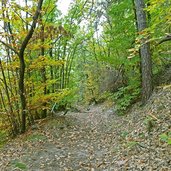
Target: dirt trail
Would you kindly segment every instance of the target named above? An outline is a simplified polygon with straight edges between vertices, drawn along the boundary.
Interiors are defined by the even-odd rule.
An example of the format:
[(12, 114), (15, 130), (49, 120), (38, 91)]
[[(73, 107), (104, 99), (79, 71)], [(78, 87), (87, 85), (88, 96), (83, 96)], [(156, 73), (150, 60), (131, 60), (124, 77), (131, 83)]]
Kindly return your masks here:
[(107, 111), (103, 114), (104, 106), (102, 105), (98, 106), (92, 106), (90, 110), (80, 113), (69, 113), (65, 116), (57, 116), (44, 124), (42, 124), (38, 130), (35, 130), (24, 137), (25, 138), (21, 137), (22, 140), (17, 139), (14, 143), (8, 144), (1, 154), (0, 170), (8, 171), (15, 170), (18, 168), (22, 168), (23, 163), (23, 170), (36, 171), (61, 171), (68, 170), (72, 171), (81, 170), (103, 170), (106, 168), (114, 170), (114, 166), (112, 166), (111, 149), (114, 144), (114, 139), (111, 132), (106, 129), (107, 125), (110, 121), (108, 117), (113, 115), (112, 111)]
[[(169, 158), (170, 152), (164, 143), (161, 150), (159, 150), (159, 155), (155, 149), (156, 147), (150, 149), (150, 141), (148, 135), (143, 127), (139, 128), (144, 120), (144, 115), (139, 111), (140, 115), (136, 113), (136, 110), (128, 116), (120, 117), (115, 114), (112, 109), (105, 108), (105, 105), (99, 105), (97, 106), (91, 106), (89, 111), (85, 110), (82, 111), (84, 112), (74, 113), (69, 112), (66, 116), (56, 116), (52, 119), (40, 123), (35, 130), (31, 130), (25, 135), (23, 135), (7, 145), (4, 149), (0, 151), (0, 170), (3, 171), (22, 170), (35, 171), (125, 171), (127, 170), (132, 171), (145, 170), (143, 171), (154, 170), (169, 171), (171, 162)], [(156, 161), (163, 166), (161, 167), (155, 164)], [(150, 162), (155, 155), (154, 161)]]

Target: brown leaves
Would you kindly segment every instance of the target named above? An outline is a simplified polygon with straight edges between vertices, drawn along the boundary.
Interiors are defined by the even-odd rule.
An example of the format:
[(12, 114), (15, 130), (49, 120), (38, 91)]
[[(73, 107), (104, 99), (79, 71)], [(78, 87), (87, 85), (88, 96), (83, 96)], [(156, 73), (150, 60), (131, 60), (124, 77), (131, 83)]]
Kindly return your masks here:
[[(167, 88), (160, 88), (152, 97), (148, 104), (144, 107), (138, 107), (138, 105), (134, 106), (127, 116), (120, 117), (114, 114), (109, 116), (108, 111), (103, 105), (95, 106), (91, 106), (89, 111), (84, 112), (84, 110), (80, 113), (73, 113), (69, 112), (69, 114), (59, 121), (59, 117), (57, 115), (53, 120), (49, 120), (40, 125), (39, 129), (36, 129), (33, 134), (28, 135), (26, 136), (39, 135), (39, 141), (29, 142), (31, 141), (19, 141), (16, 144), (16, 139), (8, 148), (1, 152), (0, 158), (2, 165), (0, 165), (1, 170), (5, 168), (7, 171), (12, 168), (9, 164), (12, 159), (20, 157), (21, 162), (27, 164), (29, 170), (37, 170), (39, 169), (52, 171), (57, 168), (62, 171), (64, 170), (68, 171), (83, 170), (87, 171), (106, 170), (112, 170), (116, 171), (123, 170), (169, 170), (171, 162), (170, 160), (171, 150), (165, 142), (161, 142), (159, 136), (162, 132), (165, 133), (169, 132), (170, 127), (170, 104), (171, 92), (168, 86)], [(148, 135), (144, 121), (148, 114), (156, 123), (152, 131)], [(59, 129), (62, 125), (63, 129)], [(163, 136), (160, 138), (164, 138), (167, 136)], [(45, 137), (42, 141), (42, 136)]]

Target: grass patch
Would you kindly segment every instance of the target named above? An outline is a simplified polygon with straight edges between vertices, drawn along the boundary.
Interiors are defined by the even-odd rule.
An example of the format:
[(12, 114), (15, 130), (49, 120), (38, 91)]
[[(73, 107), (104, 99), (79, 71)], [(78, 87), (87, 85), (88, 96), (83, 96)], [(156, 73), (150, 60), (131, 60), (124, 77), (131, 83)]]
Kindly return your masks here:
[(135, 147), (138, 143), (137, 141), (128, 141), (126, 144), (126, 148), (127, 148), (131, 149)]
[(27, 165), (26, 164), (21, 162), (18, 160), (13, 160), (11, 163), (11, 164), (15, 169), (26, 170), (27, 170)]
[(30, 135), (25, 139), (28, 141), (34, 142), (38, 141), (42, 141), (47, 139), (47, 137), (41, 134), (35, 133)]

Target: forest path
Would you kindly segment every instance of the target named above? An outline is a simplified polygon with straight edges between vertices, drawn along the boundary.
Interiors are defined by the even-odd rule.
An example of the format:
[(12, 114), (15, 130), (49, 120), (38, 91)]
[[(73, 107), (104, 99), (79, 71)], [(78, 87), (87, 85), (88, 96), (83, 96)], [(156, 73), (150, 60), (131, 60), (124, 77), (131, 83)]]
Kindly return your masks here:
[(97, 170), (105, 170), (105, 168), (111, 169), (115, 171), (114, 166), (112, 154), (114, 150), (115, 146), (116, 140), (114, 136), (114, 131), (110, 128), (109, 124), (114, 115), (112, 110), (106, 110), (104, 105), (98, 105), (96, 106), (91, 106), (89, 111), (86, 110), (82, 112), (76, 113), (69, 113), (65, 116), (56, 116), (52, 119), (46, 120), (39, 124), (39, 128), (35, 130), (31, 130), (25, 135), (18, 138), (13, 142), (5, 147), (5, 148), (1, 154), (0, 159), (1, 163), (0, 164), (1, 171), (8, 171), (20, 169), (32, 171), (58, 171)]
[[(90, 110), (83, 110), (80, 112), (68, 112), (66, 116), (60, 115), (55, 116), (46, 120), (42, 120), (25, 134), (18, 137), (10, 143), (7, 144), (4, 149), (0, 151), (0, 170), (3, 171), (24, 170), (33, 171), (127, 171), (151, 170), (162, 171), (169, 171), (171, 168), (171, 162), (170, 158), (171, 152), (171, 148), (166, 143), (160, 142), (159, 137), (162, 132), (170, 130), (170, 116), (171, 92), (169, 87), (169, 91), (166, 89), (154, 95), (148, 105), (143, 108), (138, 107), (138, 104), (132, 108), (128, 115), (122, 116), (117, 116), (112, 109), (108, 109), (104, 104), (92, 106), (91, 105)], [(161, 123), (157, 123), (158, 125), (149, 134), (144, 123), (147, 119), (147, 115), (151, 110), (155, 111), (160, 110), (159, 113), (162, 117)], [(161, 117), (156, 113), (155, 118)], [(162, 99), (164, 103), (160, 103)]]

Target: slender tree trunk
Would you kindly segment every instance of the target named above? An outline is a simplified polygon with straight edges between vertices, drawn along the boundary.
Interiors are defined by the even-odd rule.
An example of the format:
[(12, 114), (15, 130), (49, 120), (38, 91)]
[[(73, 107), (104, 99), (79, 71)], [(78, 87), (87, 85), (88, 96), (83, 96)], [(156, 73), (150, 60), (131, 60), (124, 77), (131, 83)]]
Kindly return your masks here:
[(66, 64), (66, 85), (68, 86), (70, 82), (70, 77), (72, 66), (76, 51), (78, 45), (75, 45), (74, 49), (73, 47), (73, 51), (70, 55), (70, 59), (68, 56), (68, 60)]
[[(55, 79), (54, 78), (54, 73), (53, 66), (50, 66), (50, 72), (51, 80)], [(50, 48), (49, 55), (52, 60), (53, 58), (53, 50), (54, 49)], [(51, 88), (51, 92), (54, 93), (55, 91), (55, 84), (53, 83)], [(51, 37), (51, 39), (52, 39), (52, 38)]]
[[(147, 40), (145, 37), (142, 41), (142, 44), (140, 48), (141, 66), (142, 85), (142, 101), (144, 105), (152, 94), (152, 61), (150, 51), (150, 44), (146, 42)], [(144, 10), (145, 6), (144, 0), (134, 0), (136, 12), (136, 16), (138, 29), (138, 32), (140, 32), (147, 28), (147, 21), (146, 14)]]
[[(44, 87), (44, 89), (43, 92), (44, 90), (43, 94), (46, 95), (47, 91), (46, 82), (47, 78), (46, 80), (46, 69), (44, 65), (42, 69), (41, 68), (42, 81), (44, 85), (43, 84)], [(41, 50), (41, 56), (44, 57), (45, 53), (45, 51), (44, 46), (43, 48), (44, 44), (44, 27), (42, 22), (41, 32), (42, 36), (41, 34), (41, 42), (43, 46), (42, 45)], [(46, 107), (47, 103), (45, 102), (43, 103), (42, 118), (45, 118), (47, 115), (47, 111)]]
[(10, 96), (8, 89), (8, 87), (6, 79), (4, 70), (2, 65), (1, 58), (0, 61), (0, 69), (2, 73), (2, 75), (4, 86), (5, 91), (7, 99), (9, 106), (9, 110), (8, 111), (10, 114), (11, 120), (12, 120), (13, 134), (15, 134), (15, 136), (18, 132), (18, 125), (16, 119), (14, 115), (13, 108), (11, 101)]
[(12, 135), (15, 136), (16, 132), (15, 131), (15, 127), (13, 126), (15, 126), (12, 117), (11, 119), (11, 115), (9, 113), (8, 109), (6, 107), (5, 100), (3, 96), (3, 93), (1, 91), (0, 89), (0, 95), (1, 101), (0, 100), (1, 104), (0, 108), (1, 106), (1, 111), (3, 107), (6, 113), (7, 117), (7, 118), (12, 128), (11, 131), (12, 131)]
[(25, 90), (24, 81), (25, 67), (24, 54), (19, 56), (20, 62), (20, 67), (19, 76), (20, 74), (19, 83), (19, 92), (21, 104), (21, 110), (22, 114), (21, 112), (22, 118), (22, 125), (21, 132), (25, 132), (26, 126), (26, 103)]
[[(65, 87), (65, 64), (63, 64), (61, 68), (60, 79), (61, 77), (61, 82), (60, 83), (61, 87), (59, 88), (64, 89)], [(64, 46), (62, 60), (65, 60), (66, 59), (66, 55), (67, 41), (65, 40), (64, 39), (65, 43), (64, 41)]]
[(39, 0), (38, 4), (37, 9), (34, 16), (33, 17), (33, 22), (29, 31), (27, 35), (23, 41), (19, 52), (18, 54), (20, 63), (20, 67), (19, 76), (20, 74), (19, 81), (19, 91), (21, 103), (21, 108), (22, 120), (22, 124), (21, 131), (22, 133), (25, 132), (26, 128), (26, 101), (24, 81), (25, 69), (25, 63), (24, 56), (24, 52), (28, 44), (28, 43), (32, 36), (34, 32), (35, 27), (36, 29), (36, 24), (40, 13), (41, 7), (42, 9), (43, 0)]

